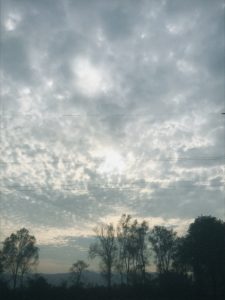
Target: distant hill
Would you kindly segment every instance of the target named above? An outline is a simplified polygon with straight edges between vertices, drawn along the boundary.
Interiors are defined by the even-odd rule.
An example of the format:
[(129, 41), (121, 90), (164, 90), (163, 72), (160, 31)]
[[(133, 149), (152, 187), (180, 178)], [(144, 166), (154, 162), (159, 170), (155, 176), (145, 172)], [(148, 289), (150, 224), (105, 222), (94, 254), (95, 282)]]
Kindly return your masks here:
[[(43, 273), (39, 273), (37, 274), (29, 274), (24, 278), (24, 282), (26, 285), (26, 280), (30, 278), (34, 278), (35, 276), (39, 275), (44, 278), (45, 278), (48, 283), (54, 286), (60, 285), (66, 282), (69, 286), (71, 283), (70, 277), (71, 277), (70, 273), (59, 273), (49, 274)], [(97, 285), (103, 285), (106, 283), (105, 282), (101, 274), (97, 272), (91, 271), (85, 271), (82, 275), (82, 282), (86, 284)], [(11, 285), (11, 277), (9, 274), (5, 273), (0, 277)], [(18, 276), (18, 284), (20, 280)]]
[[(99, 286), (106, 285), (106, 284), (105, 280), (99, 272), (89, 271), (84, 271), (83, 275), (82, 276), (82, 281), (84, 284), (88, 284), (96, 286), (97, 285), (101, 285)], [(68, 273), (46, 274), (44, 273), (39, 275), (43, 276), (46, 279), (49, 284), (56, 285), (60, 285), (64, 283), (65, 282), (69, 284), (70, 285), (71, 284), (70, 277), (70, 273)], [(112, 279), (112, 283), (115, 284), (120, 284), (120, 277), (118, 273), (114, 273)], [(153, 278), (157, 276), (157, 273), (153, 272), (152, 272), (148, 274)]]
[[(36, 276), (37, 275), (39, 275), (46, 279), (46, 281), (50, 284), (54, 286), (58, 286), (64, 284), (65, 282), (68, 286), (72, 284), (70, 278), (70, 273), (61, 273), (49, 274), (43, 273), (39, 273), (37, 274), (28, 274), (26, 278), (32, 278)], [(89, 271), (88, 270), (83, 272), (82, 277), (82, 282), (86, 285), (90, 285), (94, 286), (99, 285), (97, 286), (102, 286), (106, 285), (106, 283), (104, 279), (100, 273), (99, 272)], [(120, 277), (118, 273), (114, 273), (112, 279), (112, 283), (115, 284), (119, 284), (120, 282)], [(2, 278), (8, 282), (10, 282), (10, 277), (8, 274), (4, 274), (3, 273)], [(157, 273), (151, 273), (149, 274), (153, 277), (157, 276)], [(25, 278), (24, 282), (27, 280)], [(19, 283), (19, 278), (18, 281)]]
[[(49, 284), (55, 285), (59, 285), (65, 282), (66, 282), (69, 284), (71, 283), (70, 278), (70, 273), (64, 273), (48, 274), (42, 273), (38, 275), (40, 275), (46, 279)], [(101, 274), (97, 272), (91, 271), (84, 271), (84, 272), (82, 275), (82, 282), (84, 282), (86, 284), (99, 285), (103, 285), (105, 284), (104, 279), (103, 279)], [(118, 280), (117, 278), (116, 282)]]

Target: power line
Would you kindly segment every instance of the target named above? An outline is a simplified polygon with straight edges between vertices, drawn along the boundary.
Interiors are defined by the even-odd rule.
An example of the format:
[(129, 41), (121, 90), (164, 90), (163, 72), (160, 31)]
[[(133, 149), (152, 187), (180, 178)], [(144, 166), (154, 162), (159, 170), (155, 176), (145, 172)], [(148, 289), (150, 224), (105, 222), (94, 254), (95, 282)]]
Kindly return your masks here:
[[(74, 159), (68, 160), (61, 159), (53, 160), (49, 160), (23, 161), (0, 161), (0, 165), (9, 164), (46, 164), (46, 163), (50, 164), (65, 163), (65, 164), (72, 163), (77, 163), (96, 162), (104, 162), (105, 160), (106, 159), (102, 158), (84, 159), (86, 158), (78, 160), (77, 159), (73, 160)], [(225, 160), (225, 156), (221, 156), (207, 157), (202, 156), (204, 157), (188, 157), (168, 158), (150, 158), (146, 160), (145, 161), (146, 164), (149, 161), (208, 161)], [(133, 163), (138, 162), (144, 162), (140, 159), (136, 159), (138, 160), (133, 161)], [(124, 162), (125, 161), (130, 159), (123, 158)]]
[[(225, 183), (224, 182), (216, 184), (211, 184), (207, 182), (199, 182), (201, 183), (196, 182), (192, 184), (179, 184), (179, 182), (167, 186), (163, 186), (162, 182), (160, 187), (159, 182), (147, 182), (140, 185), (136, 184), (130, 184), (126, 185), (126, 184), (119, 186), (115, 184), (111, 185), (93, 184), (88, 183), (77, 185), (79, 184), (61, 184), (53, 186), (43, 185), (2, 185), (1, 188), (9, 189), (13, 190), (22, 191), (48, 190), (59, 189), (64, 190), (89, 191), (93, 189), (108, 190), (141, 190), (145, 189), (154, 190), (179, 190), (185, 188), (203, 188), (203, 189), (207, 187), (212, 188), (216, 188), (220, 189), (221, 187), (225, 187)], [(158, 184), (158, 186), (155, 185)]]

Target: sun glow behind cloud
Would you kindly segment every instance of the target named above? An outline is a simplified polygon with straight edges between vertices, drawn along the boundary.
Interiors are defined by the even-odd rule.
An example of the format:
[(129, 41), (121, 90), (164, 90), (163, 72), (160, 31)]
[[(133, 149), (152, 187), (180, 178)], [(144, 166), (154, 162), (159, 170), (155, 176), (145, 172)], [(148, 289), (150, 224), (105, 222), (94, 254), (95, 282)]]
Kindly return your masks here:
[(97, 171), (101, 174), (114, 174), (112, 173), (121, 174), (125, 171), (125, 168), (126, 166), (121, 154), (115, 150), (109, 148), (109, 149), (106, 148), (101, 151), (100, 155), (102, 158), (102, 162), (99, 167)]
[(86, 96), (90, 97), (94, 97), (100, 94), (101, 93), (106, 93), (110, 90), (111, 86), (111, 81), (108, 74), (104, 68), (100, 66), (94, 65), (88, 58), (84, 57), (80, 57), (76, 58), (73, 64), (73, 72), (75, 76), (74, 81), (75, 79), (75, 84), (79, 91)]
[(19, 14), (11, 13), (7, 16), (7, 17), (5, 21), (4, 25), (7, 31), (14, 31), (17, 27), (21, 21), (21, 16)]

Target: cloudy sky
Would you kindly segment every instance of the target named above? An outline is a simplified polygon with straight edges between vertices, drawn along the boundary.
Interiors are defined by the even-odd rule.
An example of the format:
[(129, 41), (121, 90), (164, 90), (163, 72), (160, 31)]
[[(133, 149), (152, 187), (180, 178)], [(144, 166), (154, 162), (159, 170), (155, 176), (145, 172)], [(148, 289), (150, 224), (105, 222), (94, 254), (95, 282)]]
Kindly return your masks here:
[(225, 118), (221, 113), (225, 110), (224, 79), (224, 0), (191, 0), (142, 0), (138, 1), (70, 0), (3, 0), (1, 16), (1, 151), (0, 165), (1, 171), (0, 231), (2, 240), (12, 232), (25, 226), (35, 235), (41, 250), (39, 272), (66, 272), (75, 260), (87, 257), (87, 249), (93, 233), (92, 228), (99, 222), (116, 222), (122, 213), (128, 213), (136, 218), (149, 220), (150, 226), (157, 224), (174, 227), (179, 233), (184, 232), (190, 222), (201, 214), (209, 214), (224, 219), (224, 184)]

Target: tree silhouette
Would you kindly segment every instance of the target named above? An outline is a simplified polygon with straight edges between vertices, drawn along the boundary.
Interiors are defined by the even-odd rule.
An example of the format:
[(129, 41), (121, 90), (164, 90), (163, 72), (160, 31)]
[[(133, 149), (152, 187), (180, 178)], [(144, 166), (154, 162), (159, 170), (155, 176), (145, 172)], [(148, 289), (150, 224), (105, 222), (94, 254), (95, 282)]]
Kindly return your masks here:
[(128, 283), (129, 279), (130, 263), (131, 259), (128, 251), (130, 242), (129, 239), (129, 234), (131, 221), (131, 217), (132, 216), (123, 214), (120, 219), (117, 228), (118, 251), (118, 256), (116, 266), (118, 271), (119, 271), (121, 278), (121, 283), (123, 283), (124, 279), (124, 274), (126, 274), (126, 282)]
[(155, 226), (151, 231), (149, 236), (149, 240), (152, 244), (152, 248), (155, 254), (155, 260), (158, 272), (163, 273), (167, 272), (171, 269), (172, 265), (173, 257), (175, 252), (176, 246), (176, 234), (172, 229), (168, 229), (163, 226)]
[(38, 254), (39, 250), (35, 245), (36, 244), (36, 240), (34, 236), (30, 235), (28, 229), (23, 228), (16, 232), (17, 233), (12, 233), (3, 243), (2, 256), (3, 254), (3, 265), (5, 270), (11, 273), (13, 284), (13, 288), (16, 289), (18, 276), (20, 276), (20, 284), (23, 285), (23, 280), (24, 274), (30, 272), (33, 267), (37, 265), (39, 256)]
[(4, 269), (3, 264), (3, 253), (1, 249), (0, 252), (0, 274), (3, 273)]
[(195, 219), (195, 220), (189, 227), (188, 232), (184, 240), (183, 245), (180, 249), (180, 252), (186, 253), (183, 257), (183, 264), (188, 264), (192, 269), (195, 281), (198, 287), (202, 291), (207, 291), (214, 294), (214, 300), (220, 294), (225, 285), (225, 223), (211, 216), (202, 216)]
[(92, 259), (96, 257), (99, 257), (101, 261), (100, 266), (102, 270), (103, 277), (106, 279), (107, 285), (109, 289), (111, 288), (112, 270), (115, 263), (117, 251), (116, 243), (115, 230), (113, 225), (111, 224), (101, 224), (94, 229), (96, 236), (97, 241), (94, 243), (90, 245), (89, 251), (89, 255)]
[(173, 262), (172, 264), (173, 270), (179, 274), (184, 275), (189, 274), (187, 273), (191, 271), (190, 265), (188, 262), (189, 251), (187, 243), (187, 239), (183, 236), (182, 237), (178, 237), (176, 241), (176, 245), (175, 250), (173, 254)]
[(70, 269), (72, 281), (76, 286), (79, 286), (81, 283), (82, 274), (84, 270), (88, 268), (88, 264), (87, 264), (82, 260), (78, 260), (78, 261), (74, 263)]
[(140, 281), (143, 282), (145, 281), (146, 266), (148, 263), (147, 243), (146, 239), (148, 231), (148, 224), (144, 221), (139, 224), (137, 220), (132, 221), (131, 215), (122, 215), (117, 227), (118, 253), (117, 263), (116, 265), (119, 272), (121, 276), (121, 282), (123, 282), (124, 272), (126, 275), (126, 282), (128, 283)]

